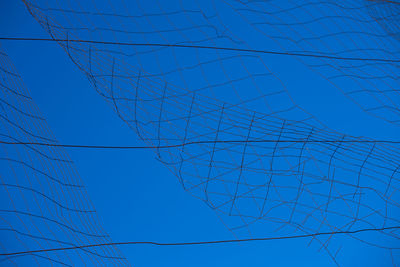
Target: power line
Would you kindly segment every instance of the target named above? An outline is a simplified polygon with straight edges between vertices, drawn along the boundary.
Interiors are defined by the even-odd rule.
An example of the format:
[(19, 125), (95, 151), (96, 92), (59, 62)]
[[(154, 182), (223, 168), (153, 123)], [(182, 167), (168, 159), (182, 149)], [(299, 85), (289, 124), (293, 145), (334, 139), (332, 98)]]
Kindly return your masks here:
[(0, 37), (0, 40), (19, 41), (46, 41), (51, 42), (88, 43), (109, 45), (130, 46), (143, 46), (166, 47), (187, 48), (208, 49), (241, 52), (257, 53), (279, 55), (297, 56), (302, 57), (325, 58), (339, 60), (362, 61), (375, 61), (380, 62), (399, 63), (400, 59), (371, 58), (347, 57), (333, 56), (329, 55), (315, 54), (304, 53), (288, 52), (265, 50), (249, 49), (241, 48), (225, 47), (209, 46), (195, 45), (175, 44), (153, 43), (144, 43), (122, 42), (105, 41), (82, 39), (68, 39), (48, 38), (14, 37)]
[(58, 251), (73, 250), (86, 248), (99, 247), (109, 246), (132, 245), (144, 245), (167, 246), (183, 246), (202, 245), (234, 243), (250, 242), (259, 241), (268, 241), (277, 240), (294, 239), (312, 237), (324, 235), (350, 234), (354, 234), (363, 232), (376, 231), (380, 231), (400, 229), (400, 226), (391, 226), (393, 227), (373, 228), (368, 228), (349, 231), (324, 232), (309, 234), (286, 236), (270, 237), (258, 238), (236, 239), (220, 240), (208, 241), (186, 242), (167, 243), (148, 241), (137, 241), (115, 242), (92, 244), (76, 246), (64, 247), (52, 248), (33, 250), (22, 251), (6, 253), (0, 253), (0, 256), (11, 256), (27, 254)]
[(379, 143), (400, 144), (400, 141), (388, 140), (277, 140), (266, 139), (264, 140), (214, 140), (196, 141), (176, 144), (155, 146), (124, 146), (102, 145), (69, 144), (50, 143), (36, 142), (16, 142), (0, 141), (0, 144), (11, 145), (32, 145), (53, 147), (76, 148), (99, 149), (160, 149), (175, 148), (193, 145), (200, 144), (228, 143)]

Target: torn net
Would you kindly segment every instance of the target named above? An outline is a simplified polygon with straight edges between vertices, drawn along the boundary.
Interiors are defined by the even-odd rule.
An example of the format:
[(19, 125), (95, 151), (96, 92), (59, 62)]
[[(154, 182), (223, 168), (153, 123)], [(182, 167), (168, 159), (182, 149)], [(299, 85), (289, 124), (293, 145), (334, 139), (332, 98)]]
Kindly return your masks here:
[[(24, 1), (29, 11), (48, 33), (59, 42), (70, 58), (90, 80), (94, 87), (112, 106), (120, 118), (139, 135), (142, 140), (155, 148), (157, 156), (177, 177), (185, 190), (214, 209), (232, 231), (239, 236), (261, 236), (268, 233), (297, 234), (398, 225), (399, 181), (398, 146), (371, 142), (367, 139), (354, 137), (329, 129), (295, 103), (279, 76), (267, 66), (274, 57), (256, 53), (217, 49), (162, 47), (150, 44), (194, 45), (251, 49), (269, 48), (281, 51), (312, 53), (319, 57), (296, 57), (358, 103), (368, 112), (394, 123), (398, 120), (397, 81), (394, 76), (398, 67), (397, 52), (396, 26), (382, 26), (388, 16), (386, 9), (393, 6), (391, 12), (398, 9), (390, 3), (355, 1), (345, 2), (316, 2), (248, 1), (168, 1), (168, 5), (160, 1), (113, 2), (108, 4), (88, 5), (75, 1), (54, 4), (44, 1)], [(372, 235), (350, 236), (366, 244), (391, 251), (397, 249), (398, 237), (395, 231), (382, 231)], [(314, 238), (338, 265), (340, 238), (333, 236)], [(100, 41), (136, 44), (132, 45), (109, 45)], [(187, 144), (181, 147), (164, 148), (166, 145)], [(97, 43), (79, 42), (75, 40), (97, 40)], [(351, 42), (356, 34), (362, 42)], [(363, 96), (373, 99), (362, 103)], [(373, 18), (378, 16), (382, 18), (378, 24)], [(296, 19), (296, 14), (301, 14), (301, 20)], [(331, 55), (327, 59), (318, 55)]]
[[(2, 254), (24, 251), (110, 242), (110, 238), (104, 231), (73, 163), (62, 147), (47, 147), (31, 145), (14, 145), (0, 144), (1, 153), (0, 158), (1, 171), (0, 182), (0, 234), (1, 238), (0, 249)], [(1, 123), (0, 140), (7, 142), (44, 142), (52, 144), (58, 144), (24, 85), (21, 78), (4, 52), (0, 50), (0, 113)], [(55, 251), (39, 253), (30, 253), (8, 256), (0, 256), (0, 264), (22, 266), (44, 265), (69, 266), (83, 265), (102, 266), (110, 265), (123, 266), (129, 266), (126, 260), (114, 246), (107, 247), (85, 248), (73, 250)]]

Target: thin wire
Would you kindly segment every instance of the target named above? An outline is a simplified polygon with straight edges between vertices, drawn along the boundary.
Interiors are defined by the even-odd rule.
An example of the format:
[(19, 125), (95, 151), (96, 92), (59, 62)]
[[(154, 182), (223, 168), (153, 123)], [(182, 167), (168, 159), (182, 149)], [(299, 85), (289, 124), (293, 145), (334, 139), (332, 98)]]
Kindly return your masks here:
[(22, 251), (6, 253), (1, 253), (0, 256), (12, 256), (26, 254), (48, 252), (54, 251), (69, 250), (74, 250), (78, 249), (96, 247), (109, 246), (132, 245), (146, 245), (144, 244), (159, 246), (180, 246), (203, 245), (215, 244), (232, 243), (250, 242), (259, 241), (268, 241), (275, 240), (294, 239), (312, 237), (324, 235), (349, 234), (354, 234), (363, 232), (374, 231), (380, 231), (389, 230), (400, 229), (400, 226), (391, 226), (393, 227), (373, 228), (367, 228), (350, 231), (323, 232), (319, 233), (287, 236), (270, 237), (258, 238), (236, 239), (205, 241), (186, 242), (166, 243), (157, 242), (149, 241), (137, 241), (115, 242), (94, 244), (75, 246), (43, 249), (37, 250)]
[(101, 44), (108, 45), (131, 46), (144, 46), (165, 47), (188, 48), (207, 49), (220, 50), (242, 52), (259, 53), (266, 54), (283, 55), (304, 57), (323, 58), (335, 59), (339, 60), (362, 61), (371, 61), (384, 62), (399, 63), (400, 59), (369, 58), (349, 57), (344, 57), (325, 55), (312, 54), (304, 53), (286, 52), (266, 50), (246, 49), (241, 48), (225, 47), (210, 46), (192, 45), (174, 44), (152, 43), (143, 43), (123, 42), (101, 41), (97, 40), (79, 39), (68, 39), (46, 38), (15, 37), (0, 37), (0, 40), (19, 41), (38, 41), (61, 42), (67, 42)]
[(276, 140), (267, 139), (263, 140), (214, 140), (196, 141), (177, 144), (168, 145), (152, 146), (123, 146), (101, 145), (94, 145), (72, 144), (57, 144), (37, 142), (16, 142), (0, 141), (0, 144), (11, 145), (33, 145), (53, 147), (77, 148), (98, 149), (161, 149), (182, 147), (191, 145), (202, 144), (227, 143), (379, 143), (400, 144), (400, 141), (388, 140)]

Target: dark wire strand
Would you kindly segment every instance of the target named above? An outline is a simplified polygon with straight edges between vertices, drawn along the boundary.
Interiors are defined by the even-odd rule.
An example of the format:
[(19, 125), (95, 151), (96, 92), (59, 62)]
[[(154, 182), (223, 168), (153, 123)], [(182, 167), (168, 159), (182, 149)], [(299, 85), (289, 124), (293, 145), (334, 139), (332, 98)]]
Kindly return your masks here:
[(162, 149), (182, 147), (191, 145), (202, 144), (229, 143), (227, 144), (236, 143), (373, 143), (371, 144), (377, 143), (400, 144), (400, 141), (392, 140), (279, 140), (266, 139), (262, 140), (212, 140), (198, 141), (188, 142), (176, 144), (155, 146), (124, 146), (102, 145), (95, 145), (73, 144), (57, 144), (37, 142), (18, 142), (0, 141), (0, 144), (11, 145), (32, 145), (54, 147), (74, 148), (101, 149)]
[(220, 50), (240, 52), (257, 53), (265, 54), (282, 55), (303, 57), (324, 58), (339, 60), (362, 61), (369, 61), (384, 62), (399, 63), (400, 59), (371, 58), (349, 57), (343, 57), (328, 55), (305, 53), (288, 52), (267, 50), (249, 49), (229, 47), (210, 46), (194, 45), (177, 44), (155, 43), (144, 43), (122, 42), (104, 41), (84, 39), (69, 39), (47, 38), (18, 37), (0, 37), (0, 40), (19, 41), (37, 41), (60, 42), (65, 42), (101, 44), (108, 45), (131, 46), (142, 46), (165, 47), (186, 48), (207, 49)]
[(24, 251), (5, 253), (1, 253), (0, 256), (13, 256), (17, 255), (37, 253), (57, 251), (72, 250), (87, 248), (109, 246), (132, 245), (144, 245), (167, 246), (181, 246), (204, 245), (216, 244), (249, 242), (260, 241), (266, 241), (277, 240), (294, 239), (312, 237), (324, 235), (351, 234), (355, 234), (363, 232), (382, 231), (389, 230), (393, 230), (400, 229), (400, 226), (390, 226), (392, 227), (372, 228), (367, 228), (350, 231), (323, 232), (318, 233), (298, 235), (257, 238), (234, 239), (207, 241), (181, 242), (176, 242), (166, 243), (150, 241), (135, 241), (117, 242), (103, 243), (83, 245), (77, 246), (63, 247), (53, 248), (34, 250)]

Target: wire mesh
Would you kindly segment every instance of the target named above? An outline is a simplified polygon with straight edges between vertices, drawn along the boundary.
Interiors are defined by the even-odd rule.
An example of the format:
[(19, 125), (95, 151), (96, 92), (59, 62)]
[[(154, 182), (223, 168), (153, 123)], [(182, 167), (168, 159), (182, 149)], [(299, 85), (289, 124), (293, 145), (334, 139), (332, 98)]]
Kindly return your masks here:
[[(313, 57), (295, 57), (320, 75), (371, 114), (398, 125), (398, 93), (397, 89), (398, 49), (398, 4), (387, 1), (301, 1), (189, 1), (147, 1), (100, 3), (29, 1), (24, 3), (32, 15), (52, 37), (57, 40), (73, 62), (83, 71), (99, 94), (108, 101), (121, 119), (138, 134), (143, 141), (155, 147), (156, 155), (177, 177), (185, 190), (202, 200), (220, 215), (233, 233), (240, 236), (251, 236), (273, 233), (296, 234), (398, 225), (399, 181), (398, 146), (362, 141), (367, 139), (343, 134), (328, 128), (296, 104), (279, 76), (268, 67), (273, 56), (250, 52), (268, 47), (275, 51), (316, 55)], [(397, 249), (398, 235), (393, 229), (359, 237), (349, 236), (366, 244), (391, 251)], [(333, 235), (314, 238), (337, 265), (341, 241)], [(174, 45), (241, 48), (248, 51), (176, 47)], [(194, 145), (159, 149), (166, 146), (188, 142)], [(75, 40), (97, 40), (98, 42), (80, 42)], [(145, 45), (123, 45), (124, 42)], [(172, 45), (162, 47), (154, 44)]]
[[(96, 213), (73, 163), (62, 147), (40, 147), (31, 145), (11, 146), (4, 144), (0, 144), (1, 153), (0, 158), (1, 173), (0, 180), (0, 218), (1, 254), (5, 253), (63, 246), (72, 246), (110, 241), (109, 237), (102, 228)], [(0, 132), (1, 140), (14, 142), (24, 140), (57, 144), (57, 141), (47, 125), (46, 121), (42, 116), (7, 55), (1, 49), (0, 54), (0, 113), (1, 123)], [(39, 266), (47, 265), (74, 266), (78, 264), (87, 264), (95, 266), (104, 266), (110, 264), (128, 266), (127, 261), (115, 247), (86, 248), (67, 251), (59, 251), (39, 253), (30, 253), (8, 256), (0, 256), (0, 264), (10, 265)]]

